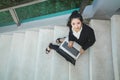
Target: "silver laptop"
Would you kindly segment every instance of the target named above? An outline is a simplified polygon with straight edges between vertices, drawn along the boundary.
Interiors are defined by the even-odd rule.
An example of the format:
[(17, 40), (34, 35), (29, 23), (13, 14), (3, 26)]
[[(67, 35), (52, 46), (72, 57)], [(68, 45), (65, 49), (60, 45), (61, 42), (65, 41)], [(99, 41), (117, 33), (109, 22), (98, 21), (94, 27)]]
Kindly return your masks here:
[(78, 43), (74, 42), (73, 47), (71, 48), (68, 47), (68, 37), (66, 37), (64, 41), (63, 40), (63, 44), (62, 42), (59, 48), (61, 49), (69, 55), (76, 60), (80, 55), (80, 51), (79, 53), (81, 47)]

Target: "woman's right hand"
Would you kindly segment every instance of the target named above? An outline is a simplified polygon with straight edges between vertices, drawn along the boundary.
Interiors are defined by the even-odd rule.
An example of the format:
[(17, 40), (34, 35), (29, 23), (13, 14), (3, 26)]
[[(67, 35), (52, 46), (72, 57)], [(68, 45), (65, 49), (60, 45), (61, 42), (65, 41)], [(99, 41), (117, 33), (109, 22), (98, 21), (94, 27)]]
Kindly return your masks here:
[(68, 46), (70, 48), (74, 47), (73, 46), (74, 41), (73, 43), (73, 41), (69, 41)]

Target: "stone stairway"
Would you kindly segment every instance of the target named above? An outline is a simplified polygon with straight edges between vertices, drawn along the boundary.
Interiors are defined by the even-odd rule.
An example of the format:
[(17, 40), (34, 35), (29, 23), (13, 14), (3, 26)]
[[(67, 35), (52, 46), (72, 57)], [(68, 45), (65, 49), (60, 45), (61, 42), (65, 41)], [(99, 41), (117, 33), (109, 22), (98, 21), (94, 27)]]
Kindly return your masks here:
[(91, 28), (92, 27), (95, 31), (96, 39), (96, 43), (92, 47), (85, 51), (85, 53), (79, 57), (77, 61), (75, 66), (68, 62), (61, 56), (53, 50), (49, 53), (51, 54), (46, 54), (45, 51), (46, 47), (48, 46), (50, 42), (55, 43), (55, 40), (59, 37), (66, 37), (69, 31), (67, 27), (59, 26), (40, 27), (27, 29), (25, 30), (15, 31), (10, 33), (1, 33), (0, 36), (0, 80), (120, 80), (120, 54), (119, 56), (120, 38), (117, 36), (120, 36), (119, 28), (120, 24), (119, 22), (120, 20), (120, 15), (115, 15), (110, 19), (112, 20), (96, 20), (94, 19), (90, 21)]

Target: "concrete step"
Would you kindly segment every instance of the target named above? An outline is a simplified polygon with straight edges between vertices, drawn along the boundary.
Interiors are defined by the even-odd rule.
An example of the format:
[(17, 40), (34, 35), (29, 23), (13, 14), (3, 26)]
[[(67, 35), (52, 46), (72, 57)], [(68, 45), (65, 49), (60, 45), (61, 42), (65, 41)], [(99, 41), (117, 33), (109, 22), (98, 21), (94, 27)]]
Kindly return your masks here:
[(70, 76), (69, 74), (70, 78), (69, 80), (89, 80), (89, 53), (87, 49), (84, 54), (80, 55), (80, 57), (76, 60), (76, 64), (74, 67), (71, 63), (69, 66), (70, 66), (69, 72)]
[(113, 15), (111, 19), (111, 28), (112, 42), (112, 47), (113, 59), (113, 63), (115, 76), (115, 80), (120, 80), (120, 53), (119, 55), (120, 49), (120, 36), (119, 38), (120, 34), (120, 30), (119, 32), (120, 28), (120, 15)]
[(91, 46), (90, 53), (90, 80), (114, 80), (114, 75), (113, 66), (112, 55), (112, 51), (111, 36), (110, 21), (106, 20), (91, 20), (90, 24), (91, 26), (95, 31), (96, 38), (96, 42), (92, 48)]
[(68, 36), (69, 30), (69, 28), (65, 26), (55, 26), (54, 31), (54, 41), (58, 38), (60, 38)]
[(22, 70), (21, 67), (21, 63), (22, 65), (21, 61), (24, 47), (24, 42), (25, 34), (23, 33), (14, 33), (12, 37), (11, 48), (10, 55), (11, 53), (9, 60), (8, 74), (7, 78), (9, 79), (7, 80), (21, 80), (20, 77), (21, 79), (21, 75), (20, 74)]
[(7, 74), (9, 65), (8, 64), (9, 58), (11, 54), (10, 53), (10, 49), (11, 45), (12, 35), (0, 35), (0, 80), (7, 80)]
[(22, 65), (21, 63), (22, 67), (21, 65), (21, 71), (20, 76), (21, 74), (21, 80), (34, 80), (35, 76), (36, 61), (37, 54), (38, 44), (38, 38), (39, 32), (34, 30), (35, 31), (30, 30), (28, 31), (26, 31), (25, 34), (24, 49), (24, 51), (22, 55), (21, 61)]
[[(52, 66), (51, 80), (69, 80), (69, 62), (67, 61), (60, 55), (56, 52), (54, 50), (53, 59), (52, 65), (53, 67)], [(67, 27), (57, 26), (56, 26), (54, 30), (54, 41), (59, 37), (63, 37), (68, 35), (68, 28)]]
[(54, 33), (53, 29), (40, 29), (39, 32), (39, 39), (38, 44), (38, 48), (37, 52), (38, 50), (36, 61), (36, 65), (35, 76), (35, 80), (50, 80), (51, 74), (52, 61), (52, 57), (53, 53), (51, 50), (51, 53), (47, 54), (46, 54), (45, 50), (48, 46), (50, 42), (53, 42), (54, 34)]

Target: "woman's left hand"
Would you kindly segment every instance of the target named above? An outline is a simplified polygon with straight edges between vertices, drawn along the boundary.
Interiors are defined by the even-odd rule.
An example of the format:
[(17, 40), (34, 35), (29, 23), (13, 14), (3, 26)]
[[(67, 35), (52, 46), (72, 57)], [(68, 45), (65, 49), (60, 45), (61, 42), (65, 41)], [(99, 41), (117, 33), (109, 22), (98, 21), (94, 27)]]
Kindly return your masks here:
[(81, 48), (80, 50), (80, 54), (82, 54), (86, 51), (85, 50)]
[(74, 47), (73, 46), (74, 41), (73, 43), (73, 41), (69, 41), (68, 46), (70, 48)]

